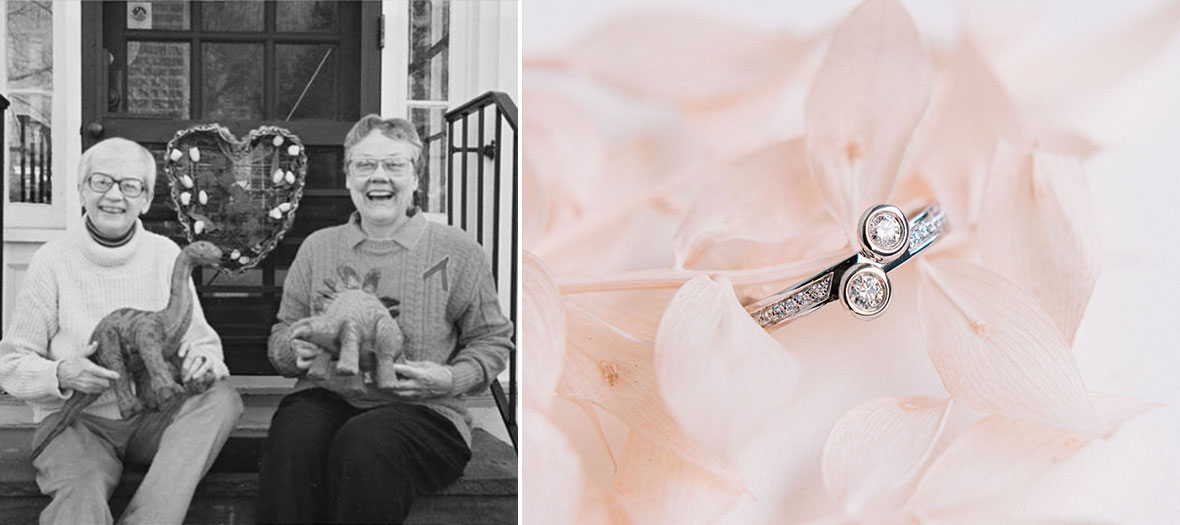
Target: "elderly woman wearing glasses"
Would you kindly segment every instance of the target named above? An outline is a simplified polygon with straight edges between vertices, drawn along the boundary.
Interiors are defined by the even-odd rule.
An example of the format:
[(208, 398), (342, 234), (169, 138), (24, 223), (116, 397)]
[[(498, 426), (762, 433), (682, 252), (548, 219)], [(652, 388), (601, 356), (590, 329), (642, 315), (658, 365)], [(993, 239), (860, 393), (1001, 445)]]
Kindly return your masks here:
[(363, 393), (349, 387), (349, 376), (315, 380), (304, 377), (296, 384), (299, 391), (284, 398), (272, 420), (260, 472), (258, 520), (265, 523), (401, 523), (415, 495), (438, 490), (458, 479), (470, 457), (471, 421), (460, 396), (483, 390), (502, 371), (511, 348), (512, 325), (501, 312), (490, 269), (481, 247), (460, 230), (427, 221), (411, 201), (418, 183), (415, 167), (422, 152), (422, 142), (408, 121), (368, 115), (355, 124), (344, 141), (346, 183), (357, 211), (347, 223), (317, 231), (302, 243), (286, 277), (280, 311), (269, 342), (270, 361), (284, 375), (301, 377), (323, 348), (291, 336), (291, 324), (312, 314), (312, 302), (331, 291), (325, 282), (337, 279), (337, 267), (349, 266), (362, 276), (374, 269), (381, 271), (376, 293), (387, 304), (397, 304), (396, 320), (404, 336), (405, 362), (396, 364), (397, 388), (379, 389), (366, 382)]
[[(100, 142), (81, 155), (78, 192), (85, 211), (82, 225), (68, 230), (64, 237), (44, 244), (32, 258), (18, 295), (17, 305), (0, 346), (0, 389), (30, 405), (42, 429), (58, 420), (63, 402), (75, 392), (102, 394), (33, 461), (40, 490), (53, 499), (42, 513), (40, 523), (113, 523), (107, 500), (118, 483), (125, 461), (151, 465), (120, 521), (127, 523), (182, 523), (197, 484), (219, 452), (243, 409), (237, 392), (223, 382), (164, 411), (147, 411), (123, 420), (110, 387), (118, 374), (87, 359), (96, 349), (89, 341), (93, 329), (106, 314), (123, 307), (160, 311), (169, 301), (171, 273), (180, 248), (169, 239), (145, 230), (138, 218), (150, 205), (156, 172), (155, 160), (147, 150), (132, 141), (115, 138)], [(205, 321), (199, 302), (194, 301), (192, 325), (182, 337), (182, 377), (212, 380), (227, 376), (219, 337)]]

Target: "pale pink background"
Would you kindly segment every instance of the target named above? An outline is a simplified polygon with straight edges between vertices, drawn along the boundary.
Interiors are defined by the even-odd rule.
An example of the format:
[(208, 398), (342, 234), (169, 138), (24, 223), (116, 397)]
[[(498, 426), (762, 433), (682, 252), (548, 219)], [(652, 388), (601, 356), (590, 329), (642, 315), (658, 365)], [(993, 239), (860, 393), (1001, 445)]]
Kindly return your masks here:
[[(976, 2), (968, 6), (942, 1), (903, 1), (927, 41), (950, 41), (967, 26), (974, 27), (983, 51), (1027, 116), (1082, 132), (1101, 147), (1101, 151), (1086, 162), (1104, 255), (1101, 273), (1073, 349), (1088, 390), (1122, 394), (1169, 404), (1129, 422), (1113, 441), (1091, 445), (1095, 450), (1072, 463), (1043, 488), (1046, 492), (1066, 491), (1101, 515), (1120, 508), (1120, 523), (1180, 523), (1180, 299), (1180, 218), (1175, 214), (1180, 208), (1180, 20), (1176, 21), (1171, 38), (1151, 53), (1126, 59), (1143, 63), (1094, 95), (1056, 104), (1038, 104), (1027, 91), (1029, 79), (1015, 75), (1021, 65), (1056, 48), (1067, 49), (1123, 27), (1167, 2), (1143, 0), (1112, 2), (1050, 1), (1030, 6), (1021, 1)], [(523, 51), (526, 59), (555, 51), (588, 28), (622, 12), (660, 8), (690, 9), (761, 27), (789, 27), (810, 34), (832, 28), (859, 2), (852, 0), (813, 2), (681, 0), (529, 0), (523, 4)], [(922, 377), (911, 391), (894, 393), (945, 395), (936, 383)], [(643, 108), (603, 107), (625, 129), (631, 113)], [(1104, 487), (1141, 486), (1144, 491), (1109, 493)], [(782, 138), (801, 134), (801, 126), (783, 125)], [(522, 116), (529, 119), (527, 100), (522, 101)], [(1068, 82), (1050, 77), (1048, 85)]]

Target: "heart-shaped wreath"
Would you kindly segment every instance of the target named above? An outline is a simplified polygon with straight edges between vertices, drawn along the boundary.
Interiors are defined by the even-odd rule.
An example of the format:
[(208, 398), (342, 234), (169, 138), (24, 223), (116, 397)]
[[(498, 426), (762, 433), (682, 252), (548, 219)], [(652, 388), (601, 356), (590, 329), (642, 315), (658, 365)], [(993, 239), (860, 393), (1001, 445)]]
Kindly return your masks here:
[(245, 141), (240, 141), (226, 128), (217, 124), (204, 124), (179, 131), (167, 145), (165, 169), (170, 181), (172, 199), (189, 242), (204, 240), (213, 242), (226, 253), (220, 268), (233, 272), (240, 272), (256, 266), (274, 249), (293, 223), (304, 187), (307, 164), (305, 149), (297, 136), (285, 129), (266, 125), (251, 131)]

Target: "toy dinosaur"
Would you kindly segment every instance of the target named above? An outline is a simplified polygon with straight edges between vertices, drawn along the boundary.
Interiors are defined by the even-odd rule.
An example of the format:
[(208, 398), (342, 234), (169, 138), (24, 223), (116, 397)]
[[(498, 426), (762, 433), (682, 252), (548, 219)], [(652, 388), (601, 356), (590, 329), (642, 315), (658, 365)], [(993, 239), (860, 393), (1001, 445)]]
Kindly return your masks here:
[[(194, 301), (189, 285), (193, 268), (197, 266), (213, 266), (221, 263), (222, 251), (209, 241), (198, 241), (185, 246), (178, 255), (171, 274), (169, 299), (165, 309), (158, 311), (147, 311), (130, 308), (118, 309), (105, 316), (93, 330), (90, 341), (97, 345), (91, 361), (120, 374), (113, 386), (121, 416), (127, 418), (145, 409), (161, 409), (171, 400), (186, 393), (193, 394), (206, 390), (211, 384), (207, 377), (192, 379), (183, 386), (177, 383), (181, 362), (178, 353), (181, 340), (191, 324)], [(75, 392), (65, 403), (62, 409), (51, 417), (60, 416), (60, 420), (46, 432), (40, 432), (35, 436), (31, 457), (36, 458), (52, 440), (73, 423), (79, 413), (101, 395)], [(139, 398), (131, 389), (134, 380)]]
[[(343, 265), (336, 269), (343, 283), (339, 286), (331, 279), (325, 279), (326, 290), (313, 300), (312, 316), (292, 323), (291, 336), (294, 345), (309, 343), (317, 345), (330, 351), (318, 355), (308, 368), (308, 377), (323, 380), (335, 375), (352, 376), (347, 389), (359, 393), (364, 391), (364, 378), (360, 374), (363, 363), (369, 363), (374, 372), (376, 386), (380, 389), (393, 388), (396, 384), (396, 374), (392, 365), (401, 357), (404, 341), (402, 331), (384, 302), (375, 295), (381, 272), (376, 269), (370, 270), (362, 281), (351, 266)], [(333, 355), (338, 356), (334, 370), (330, 366)]]

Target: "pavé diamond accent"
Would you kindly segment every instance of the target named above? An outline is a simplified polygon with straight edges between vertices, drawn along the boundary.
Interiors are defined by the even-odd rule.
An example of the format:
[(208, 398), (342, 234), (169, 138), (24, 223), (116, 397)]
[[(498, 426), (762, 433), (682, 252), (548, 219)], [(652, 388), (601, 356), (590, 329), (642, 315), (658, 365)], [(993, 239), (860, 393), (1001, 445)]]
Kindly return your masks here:
[(801, 313), (806, 313), (810, 307), (816, 306), (830, 294), (833, 274), (829, 273), (817, 279), (794, 294), (764, 307), (756, 312), (755, 316), (760, 326), (765, 326), (777, 323)]
[(944, 231), (946, 221), (943, 215), (939, 212), (935, 212), (924, 216), (915, 222), (911, 227), (909, 250), (910, 253), (915, 253), (931, 241), (932, 238), (940, 234)]

